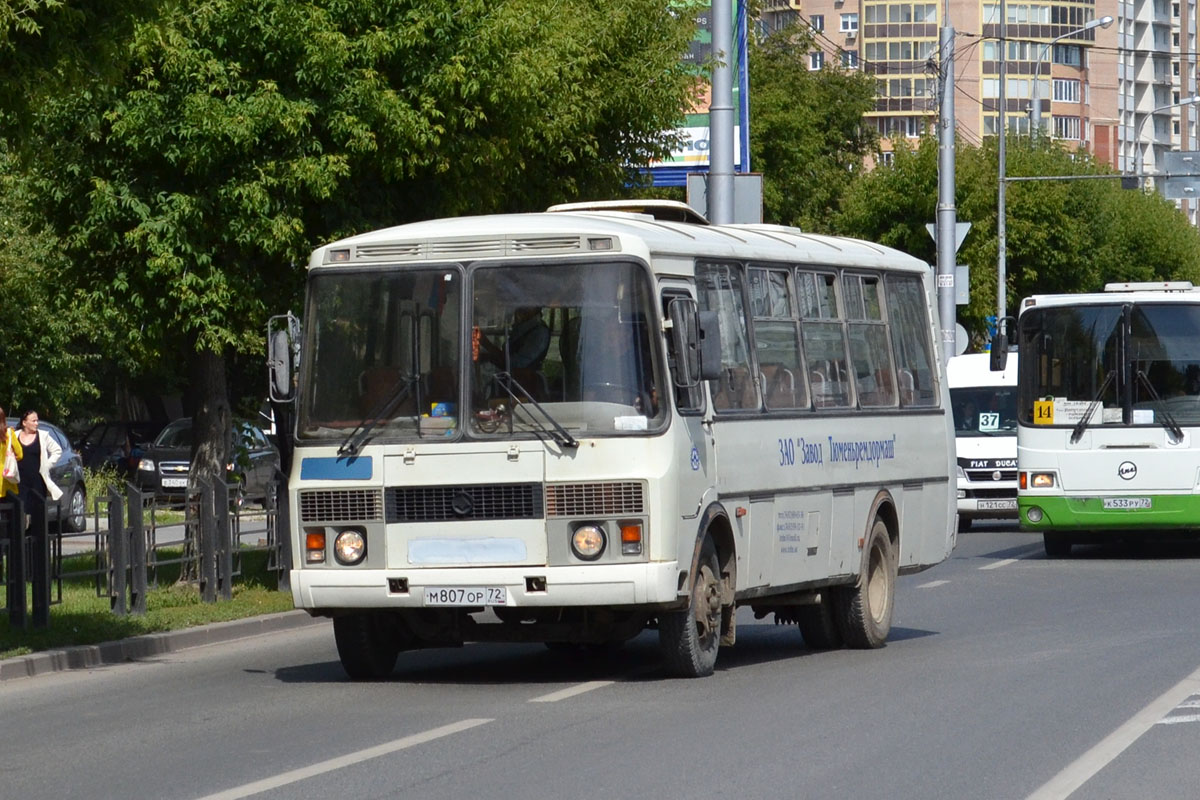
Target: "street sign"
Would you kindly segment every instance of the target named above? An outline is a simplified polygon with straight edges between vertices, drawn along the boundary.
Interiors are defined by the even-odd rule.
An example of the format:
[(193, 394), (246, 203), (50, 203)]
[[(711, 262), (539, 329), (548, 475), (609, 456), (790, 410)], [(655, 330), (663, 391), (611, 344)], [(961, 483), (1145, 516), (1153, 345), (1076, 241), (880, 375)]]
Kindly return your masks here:
[(1160, 193), (1167, 199), (1195, 199), (1200, 197), (1200, 151), (1167, 151), (1163, 156), (1163, 175), (1157, 176), (1154, 181)]
[[(955, 252), (957, 252), (971, 227), (971, 222), (956, 222), (955, 237)], [(926, 223), (927, 230), (936, 243), (937, 242), (936, 223)]]

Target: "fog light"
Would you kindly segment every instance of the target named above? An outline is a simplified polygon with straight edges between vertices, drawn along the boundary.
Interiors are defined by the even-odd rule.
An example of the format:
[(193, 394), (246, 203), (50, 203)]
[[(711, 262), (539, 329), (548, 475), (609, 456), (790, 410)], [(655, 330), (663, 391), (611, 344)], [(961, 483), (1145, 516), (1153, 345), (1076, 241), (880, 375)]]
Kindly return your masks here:
[(1043, 518), (1043, 512), (1039, 507), (1031, 506), (1026, 510), (1026, 517), (1029, 522), (1034, 523), (1039, 523)]
[(1031, 488), (1052, 488), (1054, 485), (1054, 477), (1053, 473), (1030, 473)]
[(586, 524), (577, 528), (572, 535), (571, 542), (571, 548), (575, 555), (582, 560), (591, 561), (599, 558), (605, 548), (606, 540), (603, 530), (598, 525)]
[(306, 563), (325, 563), (325, 534), (323, 530), (307, 531), (305, 540), (306, 554)]
[(622, 555), (640, 555), (642, 552), (642, 532), (640, 523), (621, 524), (621, 549)]
[(335, 556), (339, 563), (347, 565), (357, 564), (364, 558), (366, 546), (365, 537), (360, 531), (351, 529), (343, 531), (336, 537), (334, 547)]

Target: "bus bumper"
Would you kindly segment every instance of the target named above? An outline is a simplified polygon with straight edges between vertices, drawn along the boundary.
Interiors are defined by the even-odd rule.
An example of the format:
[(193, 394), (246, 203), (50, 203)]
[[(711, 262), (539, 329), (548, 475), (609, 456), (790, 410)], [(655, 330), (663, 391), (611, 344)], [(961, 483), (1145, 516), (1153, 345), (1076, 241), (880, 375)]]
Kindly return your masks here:
[(1200, 528), (1200, 496), (1192, 494), (1142, 495), (1136, 498), (1111, 497), (1106, 499), (1137, 501), (1126, 508), (1105, 508), (1104, 497), (1021, 496), (1018, 501), (1020, 526), (1023, 530), (1038, 532), (1060, 530), (1093, 531), (1108, 530), (1167, 530)]
[[(349, 608), (394, 609), (425, 607), (425, 588), (504, 588), (508, 607), (585, 607), (658, 605), (675, 603), (679, 598), (680, 571), (677, 561), (633, 564), (554, 567), (505, 567), (404, 570), (358, 570), (327, 568), (293, 568), (290, 577), (294, 603), (297, 607), (311, 610)], [(408, 591), (394, 591), (404, 584)]]

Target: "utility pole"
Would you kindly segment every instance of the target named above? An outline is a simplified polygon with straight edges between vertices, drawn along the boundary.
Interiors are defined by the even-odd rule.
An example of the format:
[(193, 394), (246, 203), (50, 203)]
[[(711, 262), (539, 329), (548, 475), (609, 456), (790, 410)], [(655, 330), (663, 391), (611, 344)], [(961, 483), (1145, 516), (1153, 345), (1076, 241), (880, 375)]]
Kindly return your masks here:
[(943, 363), (947, 362), (955, 354), (956, 312), (954, 281), (956, 272), (957, 230), (955, 198), (955, 146), (956, 128), (954, 106), (954, 30), (949, 23), (949, 0), (946, 0), (942, 27), (940, 31), (941, 74), (942, 78), (938, 135), (939, 148), (938, 197), (936, 223), (937, 257), (936, 280)]
[(730, 0), (713, 0), (711, 7), (712, 15), (712, 42), (714, 62), (709, 120), (710, 132), (708, 199), (708, 218), (713, 224), (730, 224), (733, 220), (733, 119), (731, 59), (732, 49), (732, 12)]
[(999, 0), (1000, 26), (998, 70), (999, 74), (998, 101), (998, 174), (997, 235), (998, 250), (997, 259), (997, 331), (1006, 315), (1006, 139), (1007, 132), (1006, 119), (1006, 57), (1007, 49), (1006, 26), (1006, 0)]

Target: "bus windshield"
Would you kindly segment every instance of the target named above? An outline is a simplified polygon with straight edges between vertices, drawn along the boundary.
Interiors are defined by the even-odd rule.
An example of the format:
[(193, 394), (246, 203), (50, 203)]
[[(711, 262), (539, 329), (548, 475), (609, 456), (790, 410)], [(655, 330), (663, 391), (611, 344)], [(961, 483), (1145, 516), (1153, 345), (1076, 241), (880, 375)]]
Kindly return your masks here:
[(956, 437), (1014, 436), (1016, 429), (1017, 405), (1016, 387), (1011, 385), (954, 388), (950, 390), (955, 425)]
[[(665, 385), (652, 331), (653, 297), (645, 269), (634, 264), (609, 262), (552, 266), (480, 265), (466, 272), (456, 267), (413, 267), (320, 273), (311, 280), (306, 318), (316, 322), (306, 330), (304, 390), (299, 407), (299, 438), (355, 441), (356, 447), (368, 438), (396, 441), (453, 437), (465, 431), (475, 437), (543, 436), (561, 428), (579, 433), (617, 434), (651, 430), (666, 420), (656, 387)], [(458, 407), (466, 397), (465, 416)]]
[(1023, 425), (1075, 425), (1088, 415), (1088, 425), (1200, 425), (1200, 358), (1194, 345), (1200, 335), (1200, 306), (1180, 303), (1118, 303), (1032, 308), (1020, 316), (1021, 370), (1019, 409)]

